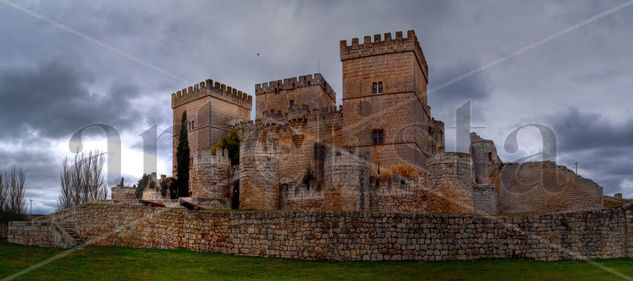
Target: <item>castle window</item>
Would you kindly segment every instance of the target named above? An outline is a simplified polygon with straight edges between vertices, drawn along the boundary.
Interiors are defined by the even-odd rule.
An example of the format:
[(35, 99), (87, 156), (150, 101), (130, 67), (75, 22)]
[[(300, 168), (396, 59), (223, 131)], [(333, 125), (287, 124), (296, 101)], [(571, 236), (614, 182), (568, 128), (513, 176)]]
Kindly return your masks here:
[(489, 161), (493, 161), (493, 157), (492, 152), (489, 152), (488, 155)]
[(383, 92), (383, 82), (378, 82), (378, 93), (382, 94)]
[(372, 87), (372, 94), (376, 94), (378, 93), (378, 89), (377, 84), (376, 82), (373, 82)]
[(293, 107), (295, 105), (295, 101), (293, 100), (289, 100), (289, 107)]
[(195, 121), (191, 121), (191, 130), (194, 130), (195, 128)]
[(372, 132), (373, 144), (376, 145), (384, 144), (384, 130), (382, 129), (374, 129)]

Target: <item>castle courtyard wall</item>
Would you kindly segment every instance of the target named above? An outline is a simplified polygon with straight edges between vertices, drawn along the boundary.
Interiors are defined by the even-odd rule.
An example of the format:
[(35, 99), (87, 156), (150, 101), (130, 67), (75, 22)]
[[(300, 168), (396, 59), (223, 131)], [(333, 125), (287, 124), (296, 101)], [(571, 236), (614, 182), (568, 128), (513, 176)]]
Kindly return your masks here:
[(550, 260), (596, 258), (618, 258), (630, 256), (632, 238), (627, 229), (632, 221), (631, 211), (624, 208), (558, 213), (534, 216), (498, 217), (467, 215), (433, 215), (398, 213), (249, 211), (190, 210), (129, 205), (93, 203), (79, 206), (65, 214), (84, 240), (100, 246), (116, 246), (146, 248), (181, 248), (198, 251), (254, 256), (306, 259), (355, 260), (423, 260), (427, 261), (480, 259), (485, 258), (528, 258), (538, 260)]
[(500, 172), (502, 184), (498, 194), (499, 206), (499, 212), (508, 214), (519, 213), (538, 213), (603, 208), (603, 191), (601, 187), (591, 180), (582, 177), (570, 170), (553, 162), (528, 162), (519, 164), (515, 163), (503, 165)]

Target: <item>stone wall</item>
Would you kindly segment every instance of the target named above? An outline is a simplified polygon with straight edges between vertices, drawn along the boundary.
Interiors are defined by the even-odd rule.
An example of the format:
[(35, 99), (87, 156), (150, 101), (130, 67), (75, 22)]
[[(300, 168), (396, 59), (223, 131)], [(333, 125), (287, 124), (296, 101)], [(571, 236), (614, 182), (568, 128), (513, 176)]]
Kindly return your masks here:
[[(8, 242), (16, 244), (31, 245), (35, 245), (45, 247), (67, 248), (75, 245), (74, 239), (64, 232), (59, 226), (52, 222), (48, 221), (15, 221), (8, 224)], [(98, 218), (92, 218), (91, 224), (97, 223)]]
[(473, 187), (473, 206), (475, 211), (483, 213), (496, 214), (497, 212), (497, 191), (495, 185), (485, 184), (478, 184)]
[(627, 243), (626, 250), (627, 248), (628, 257), (633, 257), (633, 203), (630, 203), (621, 208), (625, 210), (625, 214), (626, 220), (625, 222), (626, 226)]
[(528, 162), (526, 163), (509, 163), (503, 164), (500, 174), (502, 183), (498, 193), (499, 203), (499, 211), (506, 214), (519, 213), (547, 212), (603, 208), (602, 188), (594, 182), (578, 175), (564, 166), (560, 166), (553, 162)]
[(67, 216), (83, 239), (96, 245), (150, 248), (182, 248), (199, 251), (255, 256), (307, 259), (356, 260), (424, 260), (428, 261), (451, 260), (464, 260), (484, 258), (527, 258), (541, 260), (577, 259), (586, 258), (625, 258), (633, 237), (626, 231), (627, 221), (631, 223), (631, 211), (623, 208), (548, 214), (539, 216), (489, 217), (466, 215), (435, 215), (391, 213), (329, 212), (288, 212), (218, 211), (208, 210), (192, 211), (184, 209), (154, 208), (142, 206), (91, 203), (83, 205), (71, 211)]
[(129, 187), (122, 187), (116, 186), (118, 187), (112, 187), (111, 190), (111, 197), (113, 201), (122, 201), (137, 200), (135, 192), (135, 188)]

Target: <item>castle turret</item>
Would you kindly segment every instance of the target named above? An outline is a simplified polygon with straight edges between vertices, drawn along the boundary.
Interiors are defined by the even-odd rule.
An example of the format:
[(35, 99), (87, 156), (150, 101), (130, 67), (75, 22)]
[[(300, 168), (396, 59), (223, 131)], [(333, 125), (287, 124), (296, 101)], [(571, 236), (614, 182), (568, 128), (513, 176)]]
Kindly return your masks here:
[(201, 198), (226, 199), (227, 203), (230, 196), (229, 186), (231, 173), (231, 164), (228, 155), (228, 150), (218, 151), (213, 155), (211, 149), (192, 152), (193, 164), (190, 171), (190, 190), (192, 193), (192, 197)]
[(473, 211), (473, 191), (474, 179), (472, 173), (472, 161), (470, 155), (465, 153), (451, 152), (449, 153), (438, 153), (428, 160), (429, 178), (428, 182), (431, 212), (444, 213), (468, 213)]
[(325, 161), (325, 180), (324, 209), (336, 211), (352, 211), (367, 210), (369, 207), (369, 194), (368, 190), (369, 182), (369, 164), (367, 156), (354, 152), (335, 150), (331, 150), (327, 155)]
[(473, 131), (470, 135), (470, 153), (472, 157), (475, 179), (476, 183), (481, 184), (493, 184), (499, 187), (499, 172), (502, 162), (497, 153), (495, 145), (492, 140), (484, 139), (475, 133)]
[(241, 135), (239, 177), (239, 209), (275, 210), (279, 209), (280, 197), (279, 172), (279, 161), (276, 147), (277, 143), (275, 133), (268, 131), (261, 131), (255, 128), (255, 125), (245, 124), (241, 131)]

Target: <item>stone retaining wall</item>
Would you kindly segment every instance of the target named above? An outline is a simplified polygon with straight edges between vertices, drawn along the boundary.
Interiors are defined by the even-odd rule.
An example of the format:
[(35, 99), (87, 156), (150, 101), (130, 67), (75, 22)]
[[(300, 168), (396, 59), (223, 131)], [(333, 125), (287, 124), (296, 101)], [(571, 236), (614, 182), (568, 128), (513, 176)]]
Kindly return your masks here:
[(343, 212), (227, 211), (210, 210), (192, 211), (184, 209), (154, 208), (143, 206), (104, 204), (85, 204), (64, 215), (76, 224), (76, 229), (83, 239), (96, 245), (150, 248), (183, 248), (197, 251), (271, 257), (306, 259), (357, 260), (460, 260), (486, 258), (527, 258), (539, 260), (550, 260), (596, 258), (617, 258), (630, 256), (631, 234), (627, 232), (627, 226), (632, 220), (625, 208), (598, 210), (518, 217), (487, 217), (468, 215), (440, 215)]
[(52, 222), (48, 221), (15, 221), (8, 224), (8, 242), (17, 244), (30, 245), (35, 245), (45, 247), (49, 247), (66, 248), (74, 246), (74, 240), (66, 234), (57, 226)]

